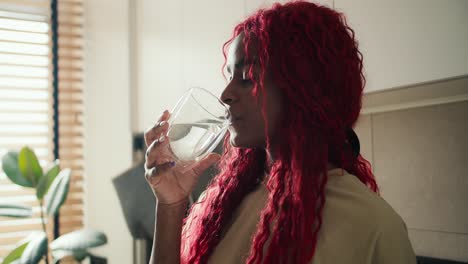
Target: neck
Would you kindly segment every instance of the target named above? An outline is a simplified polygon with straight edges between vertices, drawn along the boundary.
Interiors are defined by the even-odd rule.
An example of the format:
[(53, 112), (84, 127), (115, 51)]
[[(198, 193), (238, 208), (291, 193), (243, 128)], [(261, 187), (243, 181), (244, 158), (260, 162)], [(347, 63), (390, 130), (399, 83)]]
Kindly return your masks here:
[(333, 164), (329, 162), (327, 164), (327, 169), (328, 171), (333, 169), (338, 168), (338, 167)]

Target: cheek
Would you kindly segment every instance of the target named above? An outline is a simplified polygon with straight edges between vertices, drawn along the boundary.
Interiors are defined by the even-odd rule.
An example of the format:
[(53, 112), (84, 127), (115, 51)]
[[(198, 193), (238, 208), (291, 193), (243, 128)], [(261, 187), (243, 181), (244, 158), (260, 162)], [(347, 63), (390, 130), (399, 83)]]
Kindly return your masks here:
[(282, 113), (278, 108), (274, 107), (274, 109), (270, 110), (268, 113), (268, 129), (271, 131), (277, 130), (278, 128), (278, 127), (283, 120), (282, 119)]
[[(262, 106), (257, 103), (257, 98), (251, 94), (246, 94), (241, 98), (242, 106), (237, 108), (242, 110), (241, 112), (243, 117), (243, 121), (236, 126), (229, 128), (230, 134), (231, 145), (238, 147), (265, 147), (266, 143), (265, 131), (265, 127), (264, 120), (262, 112)], [(268, 107), (265, 111), (269, 112)]]
[(250, 124), (248, 129), (249, 139), (252, 143), (254, 147), (265, 147), (266, 143), (265, 129), (265, 125), (263, 116), (261, 112), (261, 109), (257, 112), (252, 114), (250, 121)]
[(263, 119), (260, 113), (254, 113), (252, 111), (248, 118), (244, 119), (242, 123), (238, 126), (229, 128), (230, 138), (230, 142), (232, 146), (237, 147), (244, 147), (248, 148), (259, 147), (264, 147), (266, 140), (264, 132), (265, 131), (264, 126)]
[(274, 139), (279, 135), (276, 135), (282, 123), (284, 123), (286, 116), (285, 118), (283, 107), (283, 102), (279, 99), (281, 98), (276, 97), (277, 100), (271, 100), (267, 110), (268, 118), (268, 133), (270, 138)]

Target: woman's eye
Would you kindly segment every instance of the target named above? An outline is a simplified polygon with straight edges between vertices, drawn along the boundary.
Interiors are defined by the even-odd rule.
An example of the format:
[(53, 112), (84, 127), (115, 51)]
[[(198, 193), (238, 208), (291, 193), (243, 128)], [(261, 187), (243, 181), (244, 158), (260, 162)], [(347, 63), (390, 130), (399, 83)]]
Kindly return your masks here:
[(250, 79), (242, 79), (242, 83), (245, 85), (249, 85), (252, 84), (252, 80)]
[(243, 71), (242, 76), (242, 85), (245, 86), (250, 86), (254, 83), (253, 82), (248, 73), (246, 72), (248, 71)]

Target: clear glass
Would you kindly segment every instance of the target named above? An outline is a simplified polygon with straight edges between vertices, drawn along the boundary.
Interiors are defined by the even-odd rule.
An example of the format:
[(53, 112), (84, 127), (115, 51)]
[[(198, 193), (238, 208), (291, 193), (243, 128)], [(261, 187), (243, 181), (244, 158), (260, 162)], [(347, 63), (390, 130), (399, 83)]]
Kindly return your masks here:
[(212, 152), (224, 137), (228, 129), (230, 123), (229, 119), (230, 115), (228, 108), (222, 101), (206, 89), (195, 87), (188, 90), (179, 100), (171, 112), (171, 116), (168, 121), (169, 125), (168, 135), (169, 141), (169, 150), (175, 162), (185, 167), (197, 161), (202, 159), (207, 155)]

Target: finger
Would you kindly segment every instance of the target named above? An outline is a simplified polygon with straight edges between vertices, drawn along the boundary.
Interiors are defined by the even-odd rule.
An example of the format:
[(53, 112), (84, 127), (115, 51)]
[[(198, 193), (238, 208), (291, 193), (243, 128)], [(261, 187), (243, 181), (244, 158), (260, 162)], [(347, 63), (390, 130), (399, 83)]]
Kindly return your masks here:
[(157, 168), (155, 167), (154, 167), (150, 169), (145, 171), (145, 177), (148, 183), (149, 183), (153, 186), (155, 186), (157, 185), (159, 180), (157, 176), (158, 176), (159, 173)]
[(165, 163), (172, 162), (173, 158), (170, 151), (168, 146), (169, 144), (169, 140), (167, 136), (162, 136), (158, 139), (153, 141), (153, 142), (147, 150), (146, 155), (146, 161), (148, 168), (150, 168), (154, 166), (158, 166)]
[(167, 163), (156, 166), (145, 170), (145, 177), (149, 183), (150, 182), (154, 187), (156, 183), (157, 184), (158, 179), (157, 181), (158, 176), (166, 172), (174, 166), (173, 163)]
[(159, 138), (160, 134), (161, 127), (165, 127), (164, 126), (169, 118), (170, 117), (170, 113), (166, 110), (165, 110), (154, 126), (151, 127), (146, 130), (144, 134), (145, 136), (145, 142), (148, 147), (155, 139)]
[(146, 178), (150, 177), (155, 174), (156, 170), (156, 167), (152, 167), (148, 166), (148, 165), (145, 161), (145, 166), (144, 164), (145, 170), (145, 176)]
[(161, 132), (161, 128), (164, 127), (168, 120), (170, 116), (170, 113), (166, 110), (165, 110), (154, 126), (151, 127), (146, 130), (144, 134), (144, 138), (145, 140), (146, 146), (149, 146), (155, 139), (159, 138)]
[(169, 125), (167, 121), (161, 121), (161, 122), (157, 124), (153, 127), (149, 129), (145, 132), (145, 142), (147, 146), (151, 145), (155, 140), (159, 139), (162, 135), (166, 135), (168, 131), (169, 127)]
[(221, 156), (218, 154), (214, 153), (210, 153), (209, 155), (200, 161), (194, 166), (193, 166), (192, 170), (196, 176), (200, 176), (203, 172), (220, 160)]

